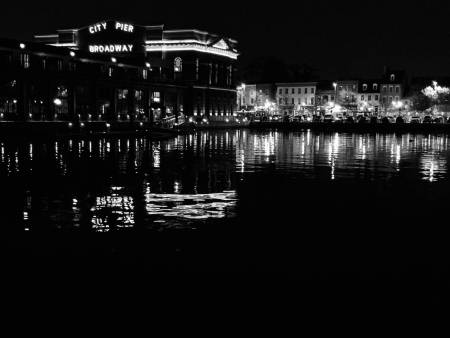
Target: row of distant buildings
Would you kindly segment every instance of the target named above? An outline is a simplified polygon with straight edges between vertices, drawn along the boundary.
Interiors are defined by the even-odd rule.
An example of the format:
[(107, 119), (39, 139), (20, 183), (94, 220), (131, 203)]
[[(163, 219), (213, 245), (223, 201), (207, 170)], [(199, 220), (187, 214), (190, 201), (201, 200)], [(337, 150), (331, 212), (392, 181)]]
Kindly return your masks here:
[(385, 70), (379, 79), (338, 80), (334, 82), (330, 81), (253, 84), (243, 84), (238, 87), (238, 111), (264, 111), (284, 115), (302, 115), (306, 113), (314, 114), (339, 113), (397, 113), (401, 111), (411, 109), (411, 99), (407, 96), (408, 86), (406, 75), (404, 71)]

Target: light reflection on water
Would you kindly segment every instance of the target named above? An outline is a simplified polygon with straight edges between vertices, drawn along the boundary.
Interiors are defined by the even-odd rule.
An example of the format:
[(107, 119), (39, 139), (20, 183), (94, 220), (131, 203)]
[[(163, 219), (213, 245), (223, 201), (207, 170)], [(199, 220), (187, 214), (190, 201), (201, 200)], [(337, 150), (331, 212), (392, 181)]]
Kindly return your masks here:
[[(72, 139), (49, 143), (16, 143), (0, 142), (0, 181), (20, 192), (21, 218), (25, 230), (33, 230), (34, 222), (45, 223), (54, 228), (86, 228), (99, 232), (107, 232), (140, 226), (146, 228), (196, 227), (197, 223), (234, 217), (239, 199), (239, 184), (256, 173), (274, 173), (322, 182), (343, 180), (386, 181), (397, 177), (418, 182), (436, 183), (448, 179), (449, 139), (447, 135), (420, 135), (315, 133), (311, 131), (283, 133), (274, 131), (265, 132), (239, 131), (205, 131), (164, 141), (152, 141), (147, 138), (103, 138), (87, 140)], [(22, 190), (15, 188), (20, 185)]]

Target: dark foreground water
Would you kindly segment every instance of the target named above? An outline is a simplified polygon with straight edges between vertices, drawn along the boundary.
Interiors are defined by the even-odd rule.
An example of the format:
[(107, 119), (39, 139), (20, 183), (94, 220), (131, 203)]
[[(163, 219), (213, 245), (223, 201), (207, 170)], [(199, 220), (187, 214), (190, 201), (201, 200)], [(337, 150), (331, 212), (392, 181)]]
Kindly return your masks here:
[(73, 139), (49, 143), (0, 143), (1, 224), (2, 240), (6, 241), (7, 259), (13, 267), (51, 267), (55, 269), (89, 268), (96, 270), (127, 266), (149, 271), (228, 271), (250, 273), (261, 271), (286, 272), (304, 280), (400, 280), (441, 281), (448, 278), (449, 258), (448, 214), (450, 198), (449, 161), (450, 157), (450, 138), (444, 135), (349, 134), (302, 132), (256, 132), (241, 130), (202, 132), (165, 141), (129, 137), (82, 140)]

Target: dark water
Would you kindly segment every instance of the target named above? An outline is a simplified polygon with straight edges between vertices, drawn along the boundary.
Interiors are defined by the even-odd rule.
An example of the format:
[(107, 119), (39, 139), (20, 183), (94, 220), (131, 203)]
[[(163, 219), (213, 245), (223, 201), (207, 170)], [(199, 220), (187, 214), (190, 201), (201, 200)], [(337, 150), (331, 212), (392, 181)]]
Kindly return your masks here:
[(306, 279), (353, 278), (360, 280), (381, 280), (412, 279), (441, 280), (448, 277), (448, 228), (450, 138), (446, 135), (378, 134), (327, 134), (310, 131), (286, 133), (241, 130), (202, 132), (165, 141), (129, 137), (19, 144), (0, 142), (0, 181), (2, 188), (2, 231), (15, 262), (34, 264), (52, 263), (91, 264), (96, 266), (137, 265), (153, 271), (236, 271), (247, 272), (266, 271), (289, 272)]

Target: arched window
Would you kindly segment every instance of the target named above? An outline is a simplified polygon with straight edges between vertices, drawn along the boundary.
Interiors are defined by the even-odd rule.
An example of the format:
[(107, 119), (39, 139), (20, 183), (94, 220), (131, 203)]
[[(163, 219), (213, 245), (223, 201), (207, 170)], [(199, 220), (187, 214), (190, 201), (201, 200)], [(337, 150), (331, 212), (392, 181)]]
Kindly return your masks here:
[(174, 63), (174, 71), (175, 73), (182, 72), (182, 59), (180, 57), (176, 57), (178, 58), (175, 58)]
[(391, 74), (390, 79), (392, 80), (390, 81), (395, 81), (395, 74)]

